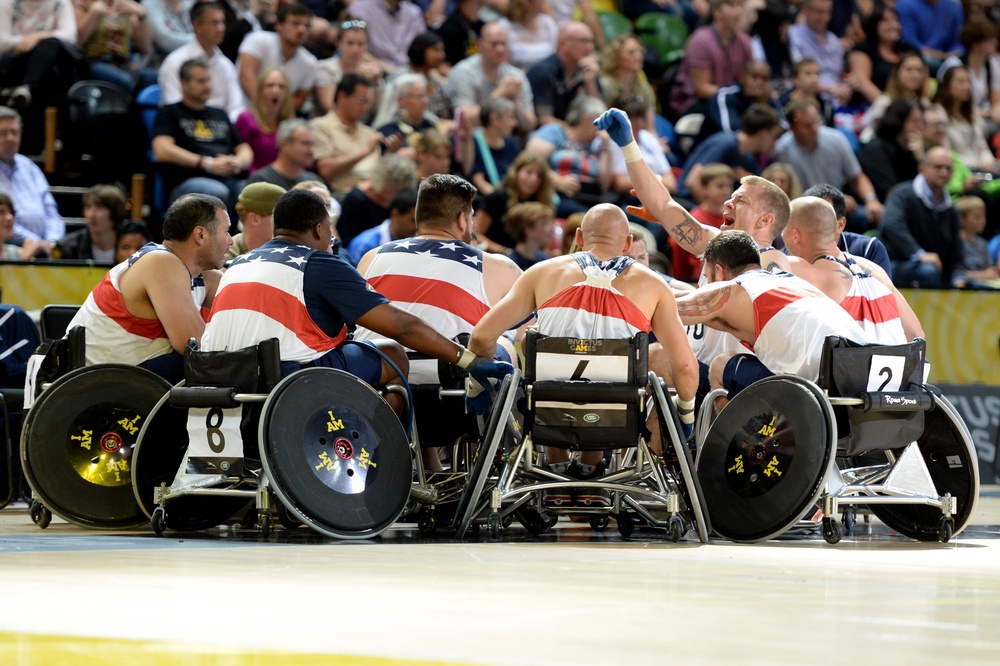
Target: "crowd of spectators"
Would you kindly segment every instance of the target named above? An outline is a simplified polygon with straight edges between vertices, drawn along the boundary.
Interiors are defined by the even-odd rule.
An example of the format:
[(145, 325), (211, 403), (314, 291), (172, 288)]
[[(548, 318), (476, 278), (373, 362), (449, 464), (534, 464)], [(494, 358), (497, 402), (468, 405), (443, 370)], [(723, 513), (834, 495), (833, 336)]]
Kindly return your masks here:
[[(132, 95), (158, 84), (161, 103), (149, 141), (168, 204), (187, 192), (214, 194), (228, 204), (235, 231), (241, 222), (238, 196), (248, 183), (268, 183), (284, 190), (321, 182), (340, 215), (337, 232), (345, 247), (363, 237), (363, 247), (408, 233), (409, 202), (419, 181), (437, 172), (462, 175), (477, 187), (476, 241), (485, 250), (507, 254), (523, 267), (557, 252), (562, 221), (599, 203), (636, 204), (621, 150), (592, 124), (607, 107), (622, 108), (628, 115), (644, 158), (672, 194), (707, 225), (722, 224), (722, 207), (740, 176), (762, 174), (795, 198), (806, 188), (829, 185), (843, 192), (847, 230), (881, 239), (900, 286), (993, 287), (1000, 265), (988, 242), (1000, 229), (1000, 66), (997, 0), (808, 0), (788, 4), (758, 0), (681, 0), (670, 2), (503, 0), (358, 0), (303, 4), (282, 0), (0, 0), (0, 196), (0, 227), (6, 259), (69, 258), (113, 261), (117, 230), (128, 223), (122, 190), (103, 184), (84, 195), (84, 227), (67, 232), (43, 177), (25, 153), (35, 153), (40, 108), (60, 105), (72, 83), (90, 78), (110, 82)], [(682, 59), (668, 68), (640, 33), (604, 34), (601, 11), (620, 11), (632, 20), (647, 12), (667, 12), (690, 28)], [(696, 280), (696, 263), (672, 246), (658, 225), (632, 218), (654, 232), (660, 256), (672, 257), (676, 275)]]

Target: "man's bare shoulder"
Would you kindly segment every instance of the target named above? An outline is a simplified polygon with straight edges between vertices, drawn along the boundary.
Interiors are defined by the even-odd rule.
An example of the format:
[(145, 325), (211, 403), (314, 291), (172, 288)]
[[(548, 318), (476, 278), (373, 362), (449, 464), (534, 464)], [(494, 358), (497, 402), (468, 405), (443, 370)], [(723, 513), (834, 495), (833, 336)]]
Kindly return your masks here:
[(761, 264), (764, 269), (768, 271), (776, 267), (782, 270), (792, 272), (790, 258), (778, 249), (771, 249), (761, 253)]
[(192, 277), (183, 261), (171, 252), (167, 251), (151, 251), (140, 257), (122, 275), (122, 283), (129, 281), (147, 286), (156, 283), (184, 279), (188, 285)]

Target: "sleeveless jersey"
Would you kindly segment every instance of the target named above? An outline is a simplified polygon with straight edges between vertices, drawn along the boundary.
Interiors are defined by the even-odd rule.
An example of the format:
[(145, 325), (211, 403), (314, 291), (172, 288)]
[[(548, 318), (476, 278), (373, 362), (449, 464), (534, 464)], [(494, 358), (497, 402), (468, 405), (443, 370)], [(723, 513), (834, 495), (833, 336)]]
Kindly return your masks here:
[(843, 308), (833, 307), (834, 303), (804, 280), (784, 271), (750, 270), (736, 277), (734, 281), (747, 291), (753, 303), (755, 339), (752, 349), (763, 364), (775, 374), (792, 374), (814, 381), (818, 378), (821, 355), (825, 338), (830, 335), (842, 336), (859, 343), (869, 342), (868, 336)]
[[(125, 261), (112, 268), (88, 296), (81, 308), (68, 325), (67, 330), (82, 325), (86, 331), (86, 361), (88, 365), (103, 363), (119, 363), (134, 365), (169, 353), (173, 350), (165, 330), (159, 320), (136, 317), (126, 308), (120, 288), (120, 279), (125, 272), (145, 255), (154, 251), (170, 251), (163, 245), (149, 242)], [(191, 294), (195, 306), (200, 309), (206, 297), (206, 289), (201, 275), (191, 280)]]
[(612, 281), (635, 262), (632, 258), (621, 256), (601, 262), (585, 251), (571, 255), (585, 274), (585, 279), (563, 290), (539, 306), (537, 310), (539, 332), (547, 336), (576, 337), (587, 339), (611, 339), (630, 338), (640, 331), (648, 333), (650, 329), (650, 321), (637, 306), (611, 285)]
[(318, 251), (302, 245), (272, 240), (259, 248), (235, 258), (221, 280), (212, 308), (211, 318), (203, 335), (202, 348), (207, 351), (234, 350), (256, 345), (263, 340), (278, 338), (281, 360), (303, 364), (311, 362), (344, 343), (348, 326), (343, 326), (335, 337), (328, 336), (313, 320), (306, 307), (304, 292), (304, 271), (309, 258)]
[(834, 256), (825, 255), (818, 258), (833, 261), (845, 267), (853, 276), (849, 291), (840, 304), (858, 323), (868, 336), (871, 341), (880, 344), (903, 344), (907, 342), (895, 297), (891, 290), (876, 278), (866, 273), (850, 253), (844, 252), (845, 262)]

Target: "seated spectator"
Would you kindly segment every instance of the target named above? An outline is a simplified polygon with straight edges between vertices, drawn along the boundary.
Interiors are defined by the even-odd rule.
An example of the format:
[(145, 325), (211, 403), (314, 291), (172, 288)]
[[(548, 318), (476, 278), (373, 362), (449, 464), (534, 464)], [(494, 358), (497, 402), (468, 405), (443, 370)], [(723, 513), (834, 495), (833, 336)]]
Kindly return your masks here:
[(39, 256), (46, 257), (44, 250), (36, 240), (25, 240), (23, 245), (19, 246), (8, 242), (13, 238), (14, 232), (15, 209), (11, 198), (6, 194), (0, 192), (0, 258), (12, 261), (29, 260)]
[(373, 171), (370, 179), (359, 183), (342, 201), (342, 211), (338, 231), (341, 241), (348, 247), (353, 238), (366, 230), (377, 226), (389, 217), (389, 206), (393, 198), (399, 191), (416, 188), (418, 184), (415, 164), (409, 159), (396, 155), (390, 155), (383, 158)]
[(147, 225), (143, 221), (127, 219), (117, 227), (116, 234), (115, 265), (119, 264), (125, 261), (151, 240), (151, 235)]
[[(706, 164), (699, 169), (699, 190), (702, 194), (701, 203), (690, 211), (691, 216), (699, 222), (709, 227), (720, 229), (724, 222), (725, 203), (730, 199), (734, 189), (736, 174), (729, 165), (717, 162)], [(683, 248), (671, 237), (670, 242), (671, 260), (674, 277), (682, 280), (697, 281), (702, 273), (702, 265), (699, 257)]]
[(962, 196), (955, 200), (955, 206), (960, 216), (960, 233), (963, 248), (962, 267), (967, 277), (978, 287), (1000, 288), (1000, 262), (992, 259), (985, 239), (981, 236), (986, 224), (986, 206), (981, 198), (973, 196)]
[(526, 70), (555, 53), (560, 30), (558, 24), (551, 14), (546, 12), (544, 3), (540, 0), (511, 0), (507, 8), (506, 17), (498, 21), (508, 29), (510, 49), (510, 63), (521, 69)]
[(778, 160), (792, 164), (805, 188), (822, 182), (843, 189), (848, 183), (857, 195), (863, 199), (863, 206), (853, 197), (847, 196), (848, 224), (853, 230), (863, 232), (870, 226), (877, 225), (882, 215), (883, 208), (869, 179), (863, 172), (846, 137), (838, 130), (821, 125), (817, 108), (808, 101), (793, 101), (784, 112), (792, 130), (780, 138), (776, 145), (775, 156)]
[[(613, 106), (622, 109), (628, 116), (644, 160), (653, 172), (659, 176), (667, 189), (672, 193), (676, 193), (678, 188), (677, 181), (663, 145), (647, 123), (652, 114), (653, 98), (637, 96), (614, 100)], [(610, 168), (612, 176), (610, 189), (620, 195), (628, 195), (632, 187), (621, 148), (612, 142), (610, 146)]]
[(452, 142), (440, 133), (434, 130), (429, 130), (422, 134), (415, 147), (414, 160), (417, 166), (418, 179), (421, 181), (431, 175), (438, 174), (448, 174), (452, 172)]
[(754, 103), (743, 115), (740, 130), (734, 133), (719, 133), (710, 137), (696, 148), (688, 158), (678, 184), (678, 196), (700, 203), (705, 197), (700, 174), (704, 164), (722, 163), (732, 168), (737, 178), (749, 175), (760, 175), (760, 158), (766, 158), (774, 152), (777, 139), (782, 131), (779, 115), (769, 106)]
[(742, 0), (709, 0), (711, 23), (695, 30), (686, 42), (678, 85), (674, 87), (670, 103), (675, 113), (680, 116), (688, 112), (696, 102), (707, 102), (717, 93), (720, 87), (735, 84), (747, 61), (753, 59), (751, 40), (747, 34), (739, 29), (743, 8)]
[(893, 68), (885, 89), (885, 93), (877, 97), (872, 103), (861, 122), (864, 128), (860, 136), (862, 142), (868, 142), (874, 137), (879, 121), (890, 104), (901, 98), (910, 98), (916, 100), (925, 108), (930, 104), (927, 91), (929, 87), (928, 69), (921, 56), (916, 52), (903, 53), (899, 61)]
[(505, 255), (522, 270), (526, 270), (535, 264), (550, 258), (544, 250), (548, 247), (552, 239), (553, 221), (553, 208), (537, 202), (527, 202), (514, 205), (507, 211), (506, 220), (507, 228), (515, 242), (514, 247)]
[(515, 104), (506, 98), (493, 98), (485, 101), (480, 107), (480, 122), (482, 126), (473, 130), (474, 141), (470, 142), (474, 150), (474, 158), (467, 171), (470, 180), (482, 196), (491, 194), (499, 185), (502, 177), (514, 162), (520, 152), (520, 146), (512, 136), (517, 124)]
[(147, 17), (152, 33), (154, 52), (147, 65), (158, 70), (166, 57), (175, 50), (191, 42), (195, 38), (189, 9), (185, 0), (144, 0), (143, 4), (147, 12)]
[[(336, 53), (329, 58), (319, 61), (317, 83), (317, 101), (320, 111), (327, 112), (332, 108), (334, 91), (345, 74), (355, 73), (365, 77), (373, 88), (379, 90), (386, 73), (386, 66), (368, 51), (368, 31), (364, 21), (356, 20), (348, 20), (341, 23)], [(375, 98), (381, 98), (380, 94), (376, 93)], [(372, 108), (378, 107), (373, 104)]]
[(125, 192), (113, 185), (98, 185), (90, 188), (83, 196), (83, 210), (86, 221), (86, 227), (67, 234), (56, 243), (51, 256), (55, 259), (86, 260), (104, 263), (112, 263), (116, 255), (117, 229), (127, 217)]
[(968, 280), (963, 268), (963, 253), (959, 214), (945, 187), (952, 173), (952, 158), (947, 148), (937, 147), (929, 150), (920, 166), (920, 173), (916, 178), (893, 189), (889, 196), (879, 232), (879, 237), (885, 245), (891, 261), (893, 282), (899, 287), (921, 287), (925, 288), (952, 287), (961, 288), (967, 286)]
[(901, 28), (897, 14), (891, 7), (876, 5), (863, 26), (865, 37), (847, 56), (847, 62), (850, 86), (863, 98), (865, 104), (870, 104), (884, 92), (895, 67), (899, 62), (903, 53), (917, 51), (916, 47), (901, 41)]
[(333, 192), (342, 195), (354, 188), (358, 183), (370, 177), (380, 158), (383, 146), (389, 152), (396, 152), (402, 146), (399, 137), (386, 137), (363, 123), (363, 119), (367, 116), (372, 88), (367, 79), (358, 74), (347, 74), (341, 80), (336, 89), (333, 108), (326, 114), (311, 121), (316, 143), (316, 170)]
[(833, 0), (803, 0), (800, 12), (805, 20), (789, 27), (788, 35), (791, 58), (794, 63), (806, 57), (817, 62), (820, 68), (819, 91), (828, 95), (839, 105), (846, 105), (854, 93), (850, 85), (843, 80), (844, 66), (844, 48), (837, 36), (828, 28), (833, 14)]
[(973, 104), (971, 84), (967, 68), (959, 64), (948, 69), (938, 87), (933, 101), (943, 107), (948, 117), (948, 135), (950, 146), (957, 151), (964, 164), (971, 170), (992, 173), (1000, 172), (1000, 166), (986, 142), (984, 121)]
[(439, 120), (427, 110), (429, 98), (426, 79), (423, 75), (411, 73), (399, 76), (392, 92), (397, 95), (396, 105), (398, 109), (396, 116), (388, 122), (378, 127), (378, 131), (386, 137), (399, 136), (402, 145), (398, 154), (412, 159), (415, 153), (415, 146), (423, 132), (438, 129)]
[(960, 38), (960, 32), (964, 21), (962, 8), (957, 0), (897, 0), (895, 7), (901, 26), (901, 37), (903, 41), (915, 45), (920, 51), (930, 70), (935, 72), (944, 60), (951, 55), (959, 56), (964, 52)]
[(443, 70), (445, 48), (440, 36), (433, 32), (428, 31), (418, 35), (410, 46), (408, 53), (410, 66), (398, 68), (385, 84), (377, 114), (373, 122), (376, 127), (380, 127), (394, 118), (398, 111), (398, 93), (395, 89), (399, 78), (408, 73), (424, 75), (428, 94), (427, 110), (439, 119), (451, 119), (453, 114), (451, 102), (446, 89), (447, 78)]
[(273, 67), (264, 70), (258, 80), (250, 108), (242, 112), (235, 121), (235, 127), (253, 151), (254, 159), (249, 171), (252, 173), (276, 161), (278, 152), (276, 136), (279, 125), (284, 121), (295, 117), (295, 111), (287, 77), (281, 67)]
[(366, 230), (354, 237), (350, 242), (348, 248), (352, 264), (357, 266), (361, 259), (369, 251), (391, 241), (411, 237), (416, 232), (415, 215), (415, 210), (417, 199), (417, 191), (413, 189), (406, 189), (398, 192), (393, 196), (389, 206), (389, 216), (379, 225)]
[(787, 164), (782, 162), (771, 162), (761, 173), (762, 177), (776, 184), (788, 197), (790, 201), (802, 195), (802, 187), (794, 168)]
[(273, 206), (285, 191), (282, 187), (264, 182), (248, 184), (240, 193), (236, 206), (236, 210), (240, 223), (241, 231), (233, 236), (233, 242), (226, 253), (226, 260), (232, 259), (257, 248), (273, 238)]
[(80, 0), (74, 3), (78, 33), (77, 42), (91, 66), (91, 78), (114, 84), (131, 94), (157, 82), (158, 71), (139, 65), (133, 58), (133, 51), (140, 54), (149, 54), (152, 49), (152, 32), (145, 7), (133, 0), (115, 0), (106, 4), (103, 0)]
[(314, 134), (308, 122), (298, 118), (281, 121), (276, 134), (277, 156), (272, 163), (253, 173), (248, 179), (248, 183), (268, 182), (287, 190), (304, 181), (322, 181), (317, 174), (307, 169), (314, 164), (314, 149), (315, 145)]
[(761, 60), (751, 60), (746, 63), (736, 84), (722, 87), (706, 107), (702, 125), (695, 142), (695, 146), (717, 132), (735, 132), (742, 127), (742, 116), (751, 105), (758, 104), (772, 107), (781, 118), (783, 111), (778, 99), (772, 95), (770, 84), (770, 69), (766, 62)]
[(892, 187), (901, 182), (913, 180), (917, 175), (919, 163), (924, 153), (924, 113), (919, 103), (911, 98), (903, 98), (894, 102), (888, 107), (879, 124), (875, 138), (863, 147), (858, 156), (859, 163), (871, 182), (879, 199), (884, 201)]
[(822, 184), (812, 186), (800, 195), (822, 198), (831, 204), (837, 217), (837, 228), (839, 236), (837, 242), (837, 248), (857, 257), (862, 257), (880, 266), (891, 279), (892, 275), (891, 263), (885, 246), (877, 237), (846, 231), (846, 206), (844, 194), (838, 189), (829, 185)]
[(779, 98), (779, 103), (784, 110), (792, 101), (807, 101), (813, 103), (819, 110), (821, 119), (824, 125), (834, 128), (834, 108), (828, 97), (820, 93), (819, 75), (820, 71), (818, 63), (810, 58), (805, 58), (792, 65), (792, 88), (783, 93)]
[(536, 125), (532, 88), (523, 72), (507, 62), (508, 40), (506, 28), (497, 23), (483, 25), (478, 42), (478, 52), (455, 65), (448, 76), (446, 89), (454, 109), (462, 111), (463, 115), (473, 118), (479, 118), (479, 107), (488, 97), (505, 97), (515, 102), (519, 130), (523, 132), (531, 131)]
[(557, 216), (563, 218), (575, 212), (584, 212), (593, 205), (607, 200), (611, 177), (610, 162), (610, 151), (606, 135), (600, 136), (594, 122), (607, 108), (600, 99), (584, 95), (573, 100), (566, 117), (566, 123), (554, 122), (544, 125), (530, 136), (525, 149), (547, 160), (553, 172), (553, 182), (561, 197), (557, 210)]
[[(617, 101), (627, 99), (656, 100), (656, 94), (643, 70), (645, 49), (638, 37), (629, 32), (612, 38), (601, 50), (599, 81), (605, 103), (611, 106), (616, 106)], [(645, 126), (651, 132), (655, 127), (655, 105), (650, 103)]]
[(441, 37), (445, 51), (445, 61), (451, 66), (455, 66), (461, 61), (479, 53), (478, 43), (484, 22), (478, 18), (483, 5), (483, 0), (456, 0), (456, 8), (444, 22), (435, 31)]
[(238, 68), (240, 84), (247, 98), (253, 97), (258, 79), (264, 70), (273, 67), (281, 67), (287, 76), (294, 107), (298, 112), (314, 92), (318, 95), (324, 94), (317, 87), (318, 60), (303, 46), (307, 38), (312, 11), (302, 4), (283, 5), (278, 11), (275, 32), (258, 31), (246, 36), (239, 48)]
[(152, 146), (154, 154), (163, 174), (169, 202), (173, 202), (185, 194), (200, 193), (218, 197), (233, 210), (242, 185), (240, 177), (253, 161), (252, 150), (243, 140), (223, 109), (209, 106), (207, 102), (211, 95), (211, 74), (207, 63), (199, 58), (183, 63), (179, 72), (184, 96), (180, 102), (161, 107), (154, 126)]
[(10, 198), (17, 213), (15, 218), (14, 237), (20, 240), (37, 242), (46, 256), (50, 253), (54, 242), (65, 234), (65, 224), (59, 213), (45, 176), (32, 160), (20, 154), (22, 131), (22, 120), (17, 111), (0, 106), (0, 193), (6, 194)]
[(961, 32), (961, 40), (966, 54), (960, 58), (952, 57), (946, 59), (936, 74), (938, 79), (942, 79), (948, 68), (960, 64), (965, 66), (970, 80), (974, 108), (986, 123), (988, 136), (992, 136), (1000, 123), (1000, 61), (997, 57), (998, 35), (996, 25), (983, 21), (966, 22)]
[(513, 248), (515, 241), (506, 228), (506, 216), (509, 209), (520, 202), (535, 201), (547, 206), (553, 206), (555, 194), (553, 176), (546, 159), (525, 149), (517, 158), (508, 171), (499, 188), (483, 199), (482, 204), (476, 209), (474, 221), (476, 234), (480, 248), (495, 253), (506, 254)]
[(161, 89), (161, 106), (179, 103), (184, 95), (180, 75), (181, 65), (193, 59), (201, 59), (206, 63), (211, 74), (211, 96), (207, 102), (208, 106), (224, 109), (234, 122), (246, 107), (237, 71), (232, 61), (227, 58), (219, 46), (225, 37), (225, 22), (223, 5), (218, 2), (203, 2), (192, 5), (190, 12), (190, 18), (195, 38), (172, 51), (164, 60), (159, 71), (159, 82)]
[(407, 62), (407, 49), (416, 36), (427, 29), (421, 10), (414, 4), (400, 0), (354, 0), (348, 4), (347, 12), (351, 17), (365, 21), (371, 38), (370, 49), (373, 55), (383, 62), (395, 67), (405, 66)]
[(321, 180), (313, 181), (308, 180), (297, 184), (290, 189), (304, 189), (315, 193), (320, 197), (327, 209), (332, 224), (334, 228), (334, 237), (338, 246), (340, 256), (346, 260), (344, 261), (349, 261), (349, 256), (342, 244), (337, 229), (337, 225), (342, 213), (342, 208), (340, 203), (336, 199), (332, 197), (329, 189)]
[[(273, 30), (274, 14), (275, 6), (267, 2), (252, 3), (252, 0), (216, 0), (224, 12), (225, 37), (220, 47), (227, 58), (232, 62), (237, 62), (239, 54), (239, 49), (246, 36), (255, 31), (259, 31), (264, 28), (258, 14), (266, 19), (265, 21)], [(256, 3), (256, 14), (253, 8)]]
[(539, 125), (560, 121), (566, 121), (571, 103), (580, 95), (603, 99), (598, 79), (599, 64), (594, 52), (594, 37), (591, 28), (582, 22), (572, 21), (561, 27), (555, 51), (552, 55), (540, 61), (527, 70), (527, 77), (531, 87), (535, 112)]

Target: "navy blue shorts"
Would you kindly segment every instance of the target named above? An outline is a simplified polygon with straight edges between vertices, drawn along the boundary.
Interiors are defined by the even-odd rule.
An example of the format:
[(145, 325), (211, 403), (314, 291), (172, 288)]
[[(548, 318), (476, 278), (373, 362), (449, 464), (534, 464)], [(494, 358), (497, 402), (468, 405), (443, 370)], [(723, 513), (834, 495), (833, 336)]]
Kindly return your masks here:
[(302, 367), (326, 367), (338, 369), (351, 373), (372, 386), (378, 385), (382, 374), (382, 357), (370, 342), (350, 342), (330, 351), (316, 359), (308, 366)]
[(746, 387), (755, 382), (774, 375), (757, 357), (751, 354), (739, 354), (734, 356), (727, 362), (723, 374), (723, 385), (729, 392), (730, 398)]
[(496, 360), (514, 364), (510, 356), (509, 350), (503, 346), (498, 344), (495, 351), (494, 356), (494, 360)]

